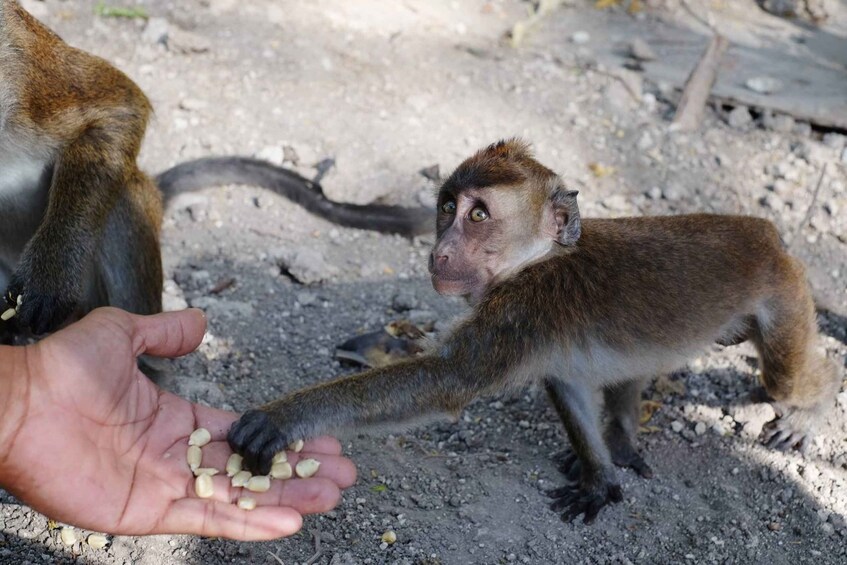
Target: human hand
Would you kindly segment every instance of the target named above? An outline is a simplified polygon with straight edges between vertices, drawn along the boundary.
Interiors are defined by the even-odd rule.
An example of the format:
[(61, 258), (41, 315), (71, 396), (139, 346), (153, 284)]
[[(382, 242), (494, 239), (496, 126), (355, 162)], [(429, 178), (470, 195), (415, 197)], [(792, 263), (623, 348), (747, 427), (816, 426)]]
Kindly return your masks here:
[(303, 514), (329, 511), (340, 501), (340, 490), (355, 482), (355, 468), (341, 453), (339, 441), (326, 437), (307, 442), (302, 454), (289, 454), (293, 464), (299, 456), (313, 457), (322, 463), (315, 478), (273, 481), (270, 492), (250, 494), (259, 504), (250, 512), (233, 505), (240, 493), (223, 474), (213, 477), (215, 493), (211, 499), (198, 499), (194, 492), (194, 478), (186, 462), (187, 438), (194, 429), (205, 426), (212, 434), (212, 442), (203, 448), (203, 466), (223, 469), (230, 453), (225, 434), (238, 415), (193, 404), (158, 388), (137, 369), (136, 358), (142, 354), (171, 357), (187, 354), (199, 345), (206, 327), (202, 312), (191, 310), (144, 317), (105, 307), (30, 347), (0, 349), (0, 408), (4, 416), (0, 424), (0, 485), (48, 517), (85, 528), (117, 534), (185, 533), (250, 540), (269, 539), (290, 535), (300, 530)]

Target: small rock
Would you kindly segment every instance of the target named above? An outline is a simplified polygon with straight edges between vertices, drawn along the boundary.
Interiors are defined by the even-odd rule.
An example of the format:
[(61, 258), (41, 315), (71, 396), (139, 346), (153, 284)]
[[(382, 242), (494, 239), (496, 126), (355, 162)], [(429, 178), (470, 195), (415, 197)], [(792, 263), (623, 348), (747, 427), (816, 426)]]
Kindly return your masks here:
[(585, 31), (578, 31), (573, 33), (571, 37), (571, 41), (575, 44), (580, 45), (588, 43), (590, 40), (590, 34)]
[(748, 438), (753, 439), (757, 438), (760, 434), (764, 425), (775, 418), (776, 414), (771, 404), (767, 403), (754, 403), (756, 404), (735, 405), (728, 410), (730, 414), (736, 422), (742, 425), (741, 435)]
[(772, 94), (780, 91), (783, 87), (783, 83), (778, 79), (767, 76), (757, 76), (749, 79), (745, 82), (745, 86), (750, 90), (762, 94)]
[(784, 207), (784, 203), (778, 195), (774, 193), (767, 193), (759, 199), (759, 203), (762, 207), (776, 211), (781, 211)]
[(707, 425), (703, 422), (699, 422), (694, 426), (694, 431), (698, 436), (703, 435), (705, 434), (707, 430)]
[(620, 194), (616, 194), (602, 200), (602, 205), (608, 209), (614, 211), (623, 211), (627, 209), (628, 205), (627, 200), (625, 196)]
[(281, 269), (302, 284), (313, 284), (327, 280), (338, 274), (339, 270), (336, 266), (327, 263), (322, 253), (317, 249), (300, 249), (292, 250), (282, 250), (277, 252), (275, 256)]
[(810, 136), (812, 132), (812, 128), (810, 123), (806, 122), (796, 122), (791, 132), (794, 134), (801, 137), (806, 137)]
[(837, 133), (831, 132), (823, 135), (822, 140), (823, 144), (833, 149), (840, 150), (844, 148), (847, 143), (847, 136)]
[(662, 193), (665, 199), (672, 201), (680, 200), (683, 195), (683, 191), (678, 186), (674, 185), (668, 185), (662, 189)]
[(170, 26), (168, 32), (166, 42), (168, 50), (183, 54), (202, 53), (209, 51), (211, 47), (211, 42), (206, 38), (195, 33), (184, 30), (176, 26)]
[(635, 38), (630, 45), (630, 53), (633, 58), (643, 61), (651, 61), (656, 59), (655, 53), (647, 42), (641, 38)]
[(351, 552), (346, 552), (342, 554), (334, 554), (331, 559), (329, 565), (357, 565), (359, 562), (356, 560)]
[(318, 296), (313, 292), (303, 290), (295, 293), (295, 298), (296, 302), (302, 306), (307, 306), (315, 304), (318, 300)]
[(208, 103), (206, 101), (194, 98), (183, 98), (179, 103), (179, 107), (184, 110), (189, 111), (197, 111), (202, 110), (208, 107)]
[(767, 111), (762, 114), (762, 124), (766, 129), (782, 133), (787, 133), (793, 130), (795, 122), (794, 118), (785, 114), (774, 114), (768, 111)]
[(747, 107), (745, 106), (737, 106), (731, 110), (727, 116), (727, 122), (732, 128), (739, 129), (746, 128), (752, 123), (753, 119)]
[(20, 3), (24, 9), (36, 18), (43, 21), (49, 17), (50, 13), (50, 9), (46, 3), (42, 1), (32, 0), (21, 0)]
[(438, 182), (441, 178), (439, 164), (435, 164), (428, 167), (426, 167), (420, 170), (419, 173), (426, 178), (434, 182)]
[(392, 298), (392, 308), (398, 312), (403, 312), (419, 308), (420, 302), (415, 294), (409, 291), (400, 291)]
[(169, 24), (165, 18), (159, 17), (152, 17), (147, 20), (147, 23), (142, 33), (141, 38), (144, 41), (151, 44), (166, 44), (168, 38)]
[(662, 195), (662, 189), (657, 186), (653, 186), (647, 191), (646, 196), (653, 200), (657, 200), (661, 199)]
[(277, 145), (271, 145), (263, 148), (256, 154), (256, 158), (280, 166), (284, 163), (284, 149)]
[(637, 142), (637, 148), (641, 151), (646, 151), (654, 146), (654, 141), (649, 131), (644, 131), (640, 136)]
[(677, 433), (681, 432), (684, 428), (684, 424), (678, 420), (674, 420), (670, 425), (671, 429), (676, 433)]

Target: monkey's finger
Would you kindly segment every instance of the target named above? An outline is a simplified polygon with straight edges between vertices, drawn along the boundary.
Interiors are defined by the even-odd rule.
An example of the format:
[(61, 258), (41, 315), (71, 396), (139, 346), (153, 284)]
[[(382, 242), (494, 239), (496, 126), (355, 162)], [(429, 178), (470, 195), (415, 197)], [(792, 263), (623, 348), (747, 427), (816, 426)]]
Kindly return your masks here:
[(249, 541), (269, 540), (292, 535), (302, 528), (302, 515), (292, 508), (271, 506), (260, 506), (250, 511), (243, 510), (232, 504), (225, 502), (213, 502), (195, 498), (176, 501), (154, 531), (146, 532), (125, 532), (130, 534), (134, 533), (155, 534), (192, 534), (210, 537), (221, 537)]
[(653, 477), (653, 473), (652, 469), (649, 464), (647, 464), (645, 460), (639, 456), (632, 460), (629, 465), (637, 474), (643, 478), (647, 479), (651, 479)]
[(136, 356), (146, 353), (154, 356), (165, 357), (178, 357), (189, 353), (197, 348), (201, 342), (206, 328), (206, 318), (202, 311), (195, 309), (188, 309), (182, 311), (170, 312), (148, 316), (133, 315), (133, 342)]
[(583, 521), (586, 525), (592, 523), (597, 516), (600, 510), (606, 505), (606, 501), (600, 496), (592, 496), (588, 501), (585, 508)]

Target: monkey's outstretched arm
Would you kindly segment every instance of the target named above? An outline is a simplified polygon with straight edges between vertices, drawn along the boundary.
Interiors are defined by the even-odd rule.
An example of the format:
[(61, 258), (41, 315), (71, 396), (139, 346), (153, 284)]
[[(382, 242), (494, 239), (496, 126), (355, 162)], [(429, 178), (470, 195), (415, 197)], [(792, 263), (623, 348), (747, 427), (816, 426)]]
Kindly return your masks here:
[(521, 339), (518, 332), (503, 330), (492, 331), (493, 338), (484, 339), (478, 335), (479, 325), (471, 320), (448, 339), (439, 353), (320, 384), (294, 393), (244, 414), (231, 428), (228, 439), (232, 449), (244, 455), (247, 467), (259, 473), (267, 473), (274, 454), (283, 449), (292, 441), (344, 430), (420, 419), (430, 415), (456, 413), (477, 396), (500, 391), (514, 383), (510, 370), (531, 352), (537, 342)]
[[(129, 173), (135, 170), (135, 158), (146, 118), (142, 108), (141, 115), (130, 110), (123, 112), (116, 111), (91, 124), (62, 150), (54, 162), (46, 212), (43, 221), (23, 252), (18, 266), (4, 295), (12, 307), (19, 294), (23, 300), (18, 309), (18, 323), (38, 334), (53, 330), (73, 312), (82, 297), (85, 276), (90, 269), (93, 254), (109, 213), (126, 185)], [(133, 119), (139, 124), (133, 128)]]

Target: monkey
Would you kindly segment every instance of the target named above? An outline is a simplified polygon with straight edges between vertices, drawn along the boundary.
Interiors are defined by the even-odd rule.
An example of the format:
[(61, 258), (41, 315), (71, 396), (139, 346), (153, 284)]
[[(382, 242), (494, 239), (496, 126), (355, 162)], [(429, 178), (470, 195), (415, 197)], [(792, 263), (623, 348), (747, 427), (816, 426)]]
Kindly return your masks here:
[(8, 306), (17, 310), (10, 323), (0, 322), (0, 333), (29, 330), (37, 334), (48, 332), (96, 307), (110, 304), (141, 315), (161, 312), (163, 277), (159, 241), (164, 202), (178, 193), (221, 184), (244, 184), (264, 187), (305, 207), (308, 211), (341, 225), (412, 236), (430, 230), (429, 209), (381, 205), (356, 205), (329, 201), (319, 185), (295, 173), (259, 160), (240, 157), (206, 158), (180, 164), (151, 179), (138, 168), (137, 157), (152, 108), (145, 94), (129, 77), (102, 59), (68, 45), (13, 0), (0, 0), (0, 235), (0, 290)]
[[(641, 386), (648, 377), (673, 370), (710, 343), (753, 341), (759, 353), (762, 385), (775, 404), (779, 417), (770, 423), (760, 440), (781, 451), (807, 445), (819, 420), (831, 406), (840, 382), (835, 365), (816, 349), (817, 328), (814, 307), (802, 264), (784, 251), (776, 227), (766, 219), (724, 215), (694, 215), (608, 219), (581, 219), (575, 190), (570, 190), (560, 177), (534, 159), (527, 144), (513, 138), (492, 144), (461, 163), (439, 188), (436, 239), (429, 260), (430, 279), (437, 293), (467, 297), (472, 308), (469, 316), (431, 352), (403, 362), (316, 384), (245, 412), (228, 431), (228, 442), (253, 472), (268, 473), (272, 456), (292, 441), (319, 435), (458, 414), (473, 399), (539, 383), (544, 387), (565, 428), (572, 452), (562, 462), (567, 484), (550, 492), (552, 508), (568, 522), (581, 515), (586, 523), (592, 522), (604, 506), (623, 499), (615, 466), (631, 467), (647, 478), (653, 473), (635, 447)], [(601, 430), (601, 409), (594, 397), (602, 390), (608, 424)]]

